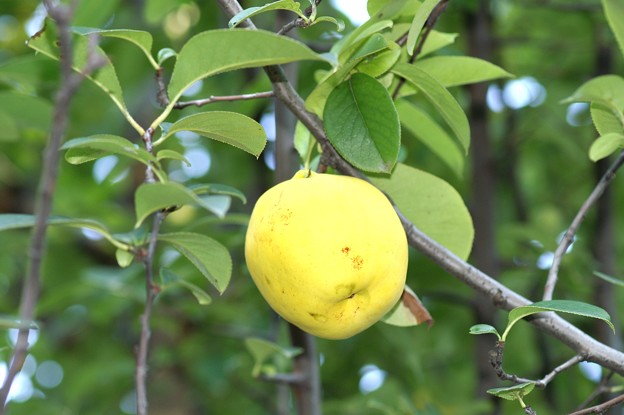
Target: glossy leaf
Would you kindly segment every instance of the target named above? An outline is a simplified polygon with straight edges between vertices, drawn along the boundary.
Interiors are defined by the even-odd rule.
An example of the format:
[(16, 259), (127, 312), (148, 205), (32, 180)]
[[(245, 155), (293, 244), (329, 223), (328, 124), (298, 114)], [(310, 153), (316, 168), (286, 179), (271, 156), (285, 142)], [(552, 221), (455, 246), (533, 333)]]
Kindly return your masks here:
[(262, 368), (266, 361), (276, 355), (280, 355), (289, 359), (291, 359), (304, 351), (299, 348), (287, 347), (283, 347), (276, 343), (264, 339), (251, 337), (244, 340), (246, 347), (254, 358), (254, 366), (252, 370), (252, 374), (255, 378), (261, 374)]
[(239, 190), (231, 186), (226, 185), (222, 184), (214, 183), (212, 184), (207, 184), (193, 185), (189, 187), (196, 195), (225, 195), (234, 197), (238, 198), (244, 205), (247, 201), (246, 196)]
[(243, 10), (230, 19), (227, 25), (231, 28), (234, 28), (244, 20), (265, 12), (277, 10), (285, 10), (294, 12), (301, 18), (307, 20), (307, 18), (301, 10), (300, 3), (290, 0), (281, 0), (270, 3), (268, 3), (262, 6), (248, 8)]
[(624, 55), (624, 3), (620, 0), (602, 0), (605, 14), (610, 27), (614, 34), (620, 48), (621, 53)]
[(490, 325), (486, 324), (478, 324), (470, 327), (469, 332), (469, 334), (477, 335), (486, 334), (494, 334), (498, 337), (499, 341), (501, 337), (496, 328)]
[(201, 135), (233, 146), (241, 149), (257, 157), (260, 155), (266, 145), (267, 139), (266, 134), (262, 126), (253, 119), (238, 113), (222, 111), (211, 111), (198, 113), (182, 118), (171, 125), (166, 133), (153, 144), (158, 145), (174, 134), (181, 131), (191, 131)]
[(370, 172), (390, 172), (395, 164), (398, 156), (400, 141), (400, 128), (398, 116), (392, 100), (386, 89), (376, 79), (364, 74), (354, 74), (350, 79), (336, 87), (328, 97), (324, 112), (325, 125), (327, 136), (338, 152), (350, 163), (360, 169)]
[(590, 109), (592, 120), (596, 128), (600, 135), (606, 135), (610, 133), (616, 133), (624, 135), (624, 127), (620, 119), (612, 108), (601, 104), (591, 103)]
[(436, 56), (426, 59), (417, 60), (414, 64), (414, 66), (426, 72), (434, 78), (445, 87), (456, 86), (486, 81), (496, 79), (513, 77), (514, 76), (498, 66), (481, 59), (465, 56)]
[(177, 54), (173, 49), (169, 48), (163, 48), (158, 51), (157, 56), (157, 61), (159, 66), (163, 66), (161, 65), (167, 60), (171, 58), (177, 57)]
[(617, 133), (609, 133), (600, 137), (593, 142), (589, 150), (589, 158), (593, 161), (597, 161), (607, 157), (619, 150), (624, 149), (624, 135)]
[(330, 51), (333, 56), (337, 57), (338, 63), (343, 64), (353, 58), (353, 53), (361, 47), (364, 42), (375, 34), (383, 31), (388, 28), (392, 27), (393, 22), (389, 20), (384, 20), (380, 21), (369, 21), (356, 28), (351, 32), (334, 44)]
[(154, 69), (159, 69), (159, 64), (154, 59), (151, 54), (153, 40), (152, 36), (149, 32), (137, 30), (121, 29), (103, 30), (96, 29), (92, 30), (88, 30), (81, 32), (84, 34), (96, 33), (100, 36), (118, 38), (129, 42), (140, 48)]
[(413, 55), (417, 42), (426, 21), (435, 7), (442, 0), (424, 0), (416, 12), (409, 31), (406, 45), (407, 51), (410, 56)]
[(435, 79), (425, 72), (412, 65), (399, 63), (392, 70), (393, 72), (407, 80), (421, 92), (437, 110), (447, 123), (464, 150), (467, 154), (470, 143), (470, 130), (467, 118), (462, 109), (453, 96)]
[(463, 177), (464, 163), (464, 155), (455, 141), (443, 128), (424, 111), (413, 105), (403, 100), (397, 103), (397, 109), (403, 128), (407, 130), (426, 146), (431, 151), (435, 154), (459, 177)]
[(323, 58), (301, 43), (290, 38), (265, 31), (259, 30), (229, 29), (231, 30), (213, 30), (200, 33), (187, 41), (179, 53), (168, 88), (168, 92), (171, 102), (176, 102), (184, 91), (192, 84), (200, 79), (223, 72), (239, 69), (279, 64), (302, 60), (322, 60)]
[(207, 292), (196, 285), (185, 280), (174, 273), (170, 270), (166, 268), (161, 268), (160, 273), (161, 279), (163, 286), (162, 288), (165, 290), (174, 285), (183, 287), (193, 294), (193, 295), (197, 300), (200, 305), (209, 305), (212, 301), (211, 297)]
[(397, 62), (401, 55), (401, 48), (394, 44), (394, 43), (389, 44), (389, 48), (378, 53), (374, 56), (365, 58), (357, 67), (357, 70), (370, 76), (376, 78), (388, 72)]
[(80, 164), (91, 161), (112, 154), (116, 154), (128, 157), (147, 165), (156, 160), (151, 154), (137, 145), (122, 137), (106, 134), (100, 134), (92, 136), (76, 138), (69, 140), (62, 145), (61, 150), (66, 150), (65, 159), (72, 164)]
[(560, 312), (604, 320), (615, 333), (615, 328), (610, 320), (609, 314), (603, 309), (594, 305), (578, 301), (564, 300), (552, 300), (539, 302), (526, 306), (518, 307), (510, 311), (508, 318), (508, 324), (502, 336), (502, 340), (505, 341), (506, 337), (513, 325), (523, 318), (537, 313), (549, 311)]
[(505, 387), (490, 389), (486, 392), (500, 398), (508, 400), (522, 400), (522, 398), (532, 392), (536, 384), (532, 382), (528, 382), (526, 383), (519, 384), (509, 387)]
[(433, 324), (433, 319), (428, 311), (414, 292), (406, 285), (402, 295), (402, 296), (393, 309), (384, 316), (381, 321), (387, 324), (402, 327), (406, 327), (419, 325), (426, 322), (429, 327)]
[(192, 166), (189, 160), (182, 154), (174, 150), (166, 149), (162, 150), (160, 150), (156, 155), (156, 159), (159, 161), (167, 159), (176, 160), (183, 162), (183, 163), (188, 166)]
[(364, 60), (364, 57), (358, 59), (354, 59), (341, 66), (334, 72), (319, 82), (318, 84), (308, 96), (305, 101), (305, 105), (307, 110), (314, 113), (322, 119), (327, 99), (330, 94), (338, 85), (342, 83), (357, 65)]
[(121, 268), (125, 268), (129, 266), (133, 261), (135, 257), (134, 253), (127, 250), (119, 249), (117, 249), (115, 255), (118, 264)]
[(569, 97), (562, 101), (563, 103), (580, 102), (588, 102), (600, 104), (611, 109), (620, 121), (621, 124), (624, 124), (624, 115), (621, 114), (624, 110), (624, 78), (616, 75), (603, 75), (589, 80), (580, 87)]
[(362, 58), (369, 57), (382, 51), (389, 48), (389, 44), (382, 35), (377, 33), (378, 34), (374, 34), (363, 43), (362, 46), (357, 49), (349, 59), (358, 59)]
[(311, 26), (315, 25), (319, 23), (326, 23), (324, 22), (330, 23), (336, 26), (336, 30), (339, 32), (343, 31), (345, 27), (345, 24), (343, 20), (334, 18), (335, 17), (327, 16), (321, 16), (314, 19), (314, 21), (309, 25)]
[(423, 57), (441, 49), (454, 43), (459, 34), (455, 33), (446, 33), (432, 30), (428, 36), (419, 55), (419, 59)]
[(463, 259), (467, 259), (471, 250), (474, 234), (474, 230), (469, 212), (458, 192), (444, 180), (423, 171), (398, 163), (390, 178), (380, 177), (371, 177), (371, 181), (389, 196), (402, 212), (416, 227)]
[(194, 233), (180, 232), (176, 233), (159, 234), (158, 240), (172, 244), (175, 248), (189, 260), (208, 280), (221, 294), (225, 290), (230, 281), (232, 270), (232, 261), (228, 250), (221, 244), (215, 240), (205, 235)]

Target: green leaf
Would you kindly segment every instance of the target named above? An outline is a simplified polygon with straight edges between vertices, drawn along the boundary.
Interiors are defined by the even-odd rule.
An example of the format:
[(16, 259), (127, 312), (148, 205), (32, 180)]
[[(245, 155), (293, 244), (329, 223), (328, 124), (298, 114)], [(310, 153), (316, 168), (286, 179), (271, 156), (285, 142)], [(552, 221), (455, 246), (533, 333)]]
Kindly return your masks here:
[(166, 159), (178, 160), (189, 166), (191, 165), (190, 161), (182, 154), (174, 150), (166, 149), (162, 150), (160, 150), (156, 155), (156, 159), (159, 161)]
[(473, 325), (469, 330), (469, 334), (477, 335), (486, 334), (495, 334), (498, 338), (500, 341), (500, 335), (496, 329), (496, 328), (490, 325), (486, 324), (476, 324), (478, 325)]
[(305, 105), (307, 110), (322, 118), (327, 99), (330, 94), (351, 72), (358, 64), (364, 60), (364, 57), (361, 58), (352, 60), (341, 66), (334, 72), (319, 82), (318, 84), (308, 96), (305, 101)]
[(383, 177), (371, 177), (372, 182), (389, 196), (401, 211), (416, 227), (463, 259), (467, 259), (471, 249), (474, 235), (474, 230), (469, 212), (457, 191), (445, 181), (428, 173), (399, 163), (389, 178)]
[(614, 34), (620, 48), (621, 53), (624, 55), (624, 3), (619, 0), (602, 0), (602, 2), (605, 14), (610, 27)]
[(426, 112), (411, 104), (401, 99), (397, 104), (397, 110), (403, 127), (411, 133), (436, 155), (460, 178), (463, 176), (464, 164), (464, 155), (456, 143), (445, 130), (438, 125)]
[(307, 21), (308, 19), (301, 10), (300, 3), (290, 0), (281, 0), (270, 3), (261, 6), (248, 8), (243, 10), (230, 19), (228, 23), (228, 27), (233, 28), (235, 27), (243, 21), (247, 19), (262, 13), (275, 10), (285, 10), (294, 12), (301, 18)]
[(593, 142), (589, 150), (589, 158), (594, 162), (609, 156), (620, 149), (624, 148), (624, 135), (617, 133), (609, 133), (600, 137)]
[(243, 204), (246, 204), (247, 200), (244, 194), (239, 190), (231, 186), (226, 185), (222, 184), (212, 183), (214, 184), (207, 184), (193, 185), (189, 187), (196, 195), (225, 195), (235, 197), (242, 201)]
[(327, 16), (320, 16), (315, 19), (310, 25), (311, 26), (318, 24), (318, 23), (327, 22), (334, 24), (336, 26), (336, 30), (339, 32), (343, 31), (345, 28), (345, 24), (343, 20), (334, 18), (335, 17)]
[(410, 56), (413, 55), (416, 45), (418, 39), (425, 23), (428, 18), (433, 10), (436, 6), (441, 0), (424, 0), (418, 9), (415, 15), (413, 20), (409, 31), (406, 45), (407, 51)]
[(425, 72), (410, 64), (399, 63), (391, 70), (396, 74), (404, 78), (419, 90), (429, 101), (436, 109), (445, 120), (455, 135), (455, 136), (467, 154), (470, 143), (470, 130), (467, 118), (462, 109), (453, 96), (435, 79)]
[[(124, 115), (129, 116), (123, 97), (122, 89), (120, 84), (114, 67), (102, 49), (97, 46), (96, 51), (106, 60), (106, 64), (87, 77), (108, 95), (118, 107)], [(57, 38), (54, 24), (47, 22), (45, 28), (28, 40), (28, 46), (37, 51), (55, 60), (59, 60), (59, 49), (57, 45)], [(77, 35), (73, 37), (73, 59), (72, 68), (77, 72), (81, 73), (86, 64), (90, 48), (88, 38), (81, 35)]]
[(159, 64), (154, 59), (151, 54), (153, 40), (152, 36), (149, 32), (136, 30), (122, 29), (103, 30), (99, 29), (87, 29), (87, 30), (80, 32), (85, 35), (94, 33), (104, 37), (111, 37), (125, 40), (139, 47), (146, 57), (154, 69), (159, 70)]
[(398, 116), (392, 100), (385, 87), (372, 77), (364, 74), (354, 74), (350, 79), (337, 86), (328, 97), (324, 112), (325, 125), (327, 136), (338, 152), (349, 162), (359, 169), (370, 172), (390, 172), (396, 163), (400, 145), (400, 126)]
[[(128, 249), (128, 244), (110, 233), (106, 226), (94, 220), (88, 219), (83, 219), (69, 218), (57, 216), (50, 216), (47, 221), (48, 225), (57, 225), (78, 228), (85, 228), (97, 232), (110, 242), (116, 247), (122, 249)], [(35, 216), (27, 214), (0, 214), (0, 231), (29, 228), (35, 226)]]
[[(35, 129), (40, 131), (49, 132), (52, 117), (53, 107), (48, 101), (38, 97), (10, 91), (0, 91), (0, 112), (2, 112), (4, 117), (8, 117), (14, 129), (16, 135), (20, 130), (29, 129)], [(6, 122), (0, 122), (5, 136), (11, 136), (7, 130), (10, 128), (10, 124)]]
[(388, 72), (397, 62), (401, 55), (401, 48), (394, 43), (391, 43), (388, 50), (381, 51), (374, 56), (365, 58), (361, 63), (357, 65), (357, 70), (370, 76), (376, 78)]
[(610, 133), (616, 133), (624, 135), (624, 127), (616, 114), (610, 107), (596, 103), (592, 103), (590, 107), (591, 115), (594, 124), (600, 135), (606, 135)]
[(606, 274), (602, 273), (598, 271), (594, 271), (594, 275), (612, 284), (619, 286), (624, 287), (624, 280), (618, 279), (614, 277), (612, 277)]
[(609, 314), (603, 309), (594, 305), (582, 302), (567, 300), (552, 300), (539, 302), (526, 306), (518, 307), (510, 311), (508, 318), (508, 324), (502, 336), (502, 340), (505, 341), (507, 335), (513, 325), (523, 318), (540, 312), (551, 311), (568, 313), (586, 317), (594, 318), (602, 320), (615, 332), (615, 328), (610, 320)]
[(362, 44), (366, 42), (371, 36), (388, 28), (392, 27), (393, 23), (391, 20), (384, 20), (375, 22), (369, 20), (369, 21), (356, 28), (333, 45), (330, 51), (330, 55), (337, 57), (340, 64), (344, 64), (353, 57), (354, 52), (360, 48)]
[(445, 87), (455, 86), (476, 83), (495, 79), (512, 77), (514, 76), (498, 66), (481, 59), (465, 56), (436, 56), (426, 59), (417, 60), (414, 64), (415, 67), (426, 72), (434, 78)]
[(580, 87), (569, 97), (562, 101), (562, 103), (583, 102), (589, 102), (603, 105), (605, 107), (609, 108), (619, 121), (621, 125), (624, 125), (624, 78), (614, 75), (604, 75), (589, 80)]
[(166, 133), (153, 144), (158, 145), (174, 134), (181, 131), (191, 131), (201, 135), (239, 148), (253, 155), (257, 158), (261, 153), (266, 145), (267, 140), (265, 131), (259, 123), (252, 119), (239, 113), (222, 111), (209, 111), (195, 114), (182, 118), (171, 125)]
[(169, 48), (163, 48), (158, 51), (157, 56), (157, 61), (159, 66), (163, 66), (161, 65), (167, 60), (174, 57), (177, 57), (177, 54), (173, 49)]
[(181, 286), (191, 292), (197, 300), (200, 305), (209, 305), (212, 301), (211, 297), (207, 292), (196, 285), (185, 280), (174, 273), (170, 270), (166, 268), (161, 268), (160, 271), (161, 280), (163, 285), (162, 289), (166, 290), (173, 285)]
[(525, 396), (532, 392), (536, 384), (532, 382), (528, 382), (508, 387), (496, 388), (487, 390), (487, 393), (491, 394), (500, 398), (508, 400), (521, 400)]
[(158, 240), (171, 244), (193, 264), (221, 294), (225, 290), (230, 281), (232, 270), (232, 261), (228, 250), (221, 244), (215, 240), (203, 234), (179, 232), (158, 235)]
[(133, 262), (135, 255), (133, 252), (126, 250), (121, 249), (117, 249), (115, 254), (118, 265), (122, 268), (126, 268), (127, 267)]
[(402, 327), (416, 326), (426, 322), (430, 327), (433, 323), (433, 319), (416, 294), (406, 285), (401, 298), (397, 303), (381, 320), (383, 322), (387, 324)]
[(290, 38), (261, 30), (224, 29), (207, 31), (199, 34), (187, 41), (178, 56), (168, 88), (168, 92), (171, 102), (175, 104), (185, 89), (198, 80), (219, 73), (233, 70), (246, 68), (280, 64), (302, 60), (322, 60), (323, 58), (301, 43)]
[(428, 36), (418, 57), (421, 58), (454, 43), (459, 34), (455, 33), (446, 33), (432, 30)]
[(362, 46), (357, 49), (349, 59), (358, 59), (368, 57), (372, 55), (376, 54), (389, 48), (390, 43), (388, 43), (384, 37), (379, 33), (374, 34), (363, 43)]
[(185, 205), (197, 205), (205, 209), (210, 211), (220, 217), (224, 216), (223, 211), (215, 209), (207, 202), (201, 198), (192, 190), (179, 183), (173, 182), (158, 182), (154, 183), (144, 183), (135, 191), (135, 210), (137, 221), (134, 228), (138, 228), (148, 216), (155, 212), (165, 209), (173, 208)]
[(276, 355), (280, 355), (289, 359), (291, 359), (304, 351), (301, 348), (283, 347), (276, 343), (260, 338), (249, 337), (245, 339), (245, 345), (253, 357), (254, 359), (254, 367), (251, 374), (255, 377), (261, 375), (262, 367), (266, 361)]
[(65, 159), (72, 164), (80, 164), (91, 161), (112, 154), (116, 154), (128, 157), (149, 166), (152, 162), (156, 161), (155, 157), (145, 150), (125, 138), (113, 135), (105, 134), (100, 134), (92, 136), (76, 138), (69, 140), (62, 145), (61, 150), (66, 150)]

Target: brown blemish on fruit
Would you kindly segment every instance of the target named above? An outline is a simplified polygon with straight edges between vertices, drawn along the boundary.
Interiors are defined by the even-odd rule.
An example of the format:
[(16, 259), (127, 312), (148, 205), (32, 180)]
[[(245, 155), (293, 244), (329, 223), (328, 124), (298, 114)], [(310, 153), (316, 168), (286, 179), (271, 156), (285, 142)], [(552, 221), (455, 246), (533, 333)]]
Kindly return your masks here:
[(342, 248), (341, 252), (348, 256), (349, 252), (350, 252), (351, 248), (347, 246), (346, 246)]
[(354, 269), (358, 270), (362, 269), (364, 261), (364, 260), (361, 256), (357, 255), (351, 259), (352, 261), (352, 265)]
[(308, 314), (316, 320), (323, 323), (327, 321), (328, 320), (326, 316), (316, 313), (308, 312)]
[(279, 216), (280, 221), (283, 222), (283, 225), (288, 225), (293, 213), (290, 209), (285, 210), (287, 211), (281, 213)]

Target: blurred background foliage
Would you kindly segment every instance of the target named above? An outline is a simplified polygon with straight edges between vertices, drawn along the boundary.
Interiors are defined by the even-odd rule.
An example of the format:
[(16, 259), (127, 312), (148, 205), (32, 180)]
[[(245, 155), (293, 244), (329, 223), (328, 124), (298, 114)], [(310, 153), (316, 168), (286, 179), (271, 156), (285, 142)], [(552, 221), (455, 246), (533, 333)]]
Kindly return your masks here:
[[(582, 82), (600, 73), (622, 73), (623, 63), (597, 0), (508, 0), (489, 1), (452, 0), (436, 29), (459, 34), (456, 43), (442, 50), (441, 54), (471, 54), (471, 19), (484, 16), (491, 25), (488, 58), (517, 77), (487, 86), (488, 168), (495, 185), (488, 189), (495, 207), (492, 222), (496, 249), (490, 253), (497, 266), (496, 277), (528, 298), (538, 298), (559, 237), (593, 187), (601, 167), (590, 162), (586, 152), (595, 136), (585, 104), (560, 105)], [(230, 249), (235, 263), (232, 282), (222, 297), (212, 290), (213, 303), (202, 307), (188, 291), (171, 287), (158, 296), (154, 313), (149, 379), (150, 408), (152, 414), (285, 414), (293, 412), (287, 389), (251, 377), (254, 362), (243, 341), (252, 335), (288, 344), (285, 326), (270, 310), (254, 286), (244, 266), (243, 247), (246, 218), (257, 196), (273, 182), (273, 155), (271, 143), (259, 159), (225, 145), (188, 134), (169, 141), (169, 146), (182, 150), (193, 163), (191, 170), (173, 162), (168, 166), (173, 178), (193, 183), (224, 183), (244, 191), (249, 203), (232, 200), (228, 216), (221, 220), (189, 207), (169, 216), (164, 231), (192, 228), (218, 239)], [(120, 271), (111, 246), (88, 232), (53, 227), (49, 233), (41, 299), (37, 312), (42, 327), (9, 409), (11, 414), (134, 414), (134, 354), (144, 293), (143, 268), (136, 264)], [(477, 367), (488, 359), (467, 329), (477, 322), (474, 292), (415, 252), (411, 252), (408, 281), (435, 317), (435, 326), (403, 329), (380, 324), (344, 342), (319, 340), (325, 414), (462, 414), (521, 413), (517, 403), (494, 401), (482, 393), (486, 384)], [(0, 213), (31, 213), (58, 77), (57, 63), (32, 53), (24, 41), (40, 28), (43, 6), (34, 0), (1, 0), (0, 5), (0, 113), (8, 113), (17, 125), (5, 123), (0, 139)], [(227, 19), (212, 0), (81, 0), (74, 21), (75, 26), (148, 30), (154, 37), (154, 51), (167, 47), (177, 50), (196, 32), (227, 26)], [(66, 216), (97, 219), (115, 232), (131, 231), (134, 220), (132, 192), (143, 181), (143, 167), (112, 157), (78, 166), (62, 164), (53, 213)], [(609, 274), (622, 276), (624, 239), (615, 237), (606, 245), (598, 243), (600, 221), (594, 208), (563, 264), (557, 296), (605, 305), (594, 271), (602, 268), (605, 252), (611, 252)], [(141, 53), (132, 45), (109, 38), (100, 42), (115, 64), (130, 111), (143, 126), (158, 113), (154, 75)], [(571, 356), (571, 351), (522, 322), (510, 336), (505, 358), (506, 370), (537, 379)], [(107, 132), (140, 141), (104, 93), (85, 81), (72, 104), (68, 138)], [(27, 258), (28, 232), (22, 231), (0, 232), (0, 314), (16, 315)], [(526, 400), (539, 413), (563, 413), (572, 410), (596, 388), (596, 367), (583, 371), (576, 368), (560, 375), (545, 391), (536, 391)], [(404, 130), (402, 150), (407, 163), (440, 176), (460, 190), (474, 214), (482, 207), (476, 191), (482, 183), (469, 174), (476, 164), (470, 162), (460, 178)], [(269, 90), (270, 86), (262, 70), (244, 70), (206, 79), (188, 99)], [(262, 121), (271, 139), (274, 134), (271, 100), (211, 104), (209, 109), (237, 111)], [(158, 260), (197, 285), (210, 289), (205, 279), (171, 250), (160, 250)], [(624, 235), (624, 223), (614, 214), (623, 210), (624, 184), (619, 178), (612, 185), (608, 207), (613, 235)], [(297, 34), (317, 50), (326, 50), (340, 34), (321, 24)], [(366, 8), (364, 2), (324, 1), (319, 10), (348, 21)], [(296, 82), (303, 97), (311, 90), (316, 63), (300, 63)], [(593, 321), (575, 320), (585, 330), (618, 347), (622, 340), (607, 337)], [(9, 359), (12, 335), (4, 330), (0, 347), (0, 361)], [(267, 12), (254, 20), (259, 27), (275, 30), (275, 15)], [(468, 89), (452, 90), (467, 109), (474, 104)], [(609, 288), (616, 304), (623, 304), (624, 289)], [(490, 317), (501, 327), (507, 316), (498, 311)], [(288, 371), (288, 361), (276, 360), (275, 369)], [(34, 97), (22, 107), (16, 93)], [(177, 112), (179, 118), (198, 110), (192, 107)], [(245, 1), (243, 7), (259, 5), (262, 1)], [(165, 66), (170, 74), (172, 59)], [(0, 363), (0, 376), (7, 364)]]

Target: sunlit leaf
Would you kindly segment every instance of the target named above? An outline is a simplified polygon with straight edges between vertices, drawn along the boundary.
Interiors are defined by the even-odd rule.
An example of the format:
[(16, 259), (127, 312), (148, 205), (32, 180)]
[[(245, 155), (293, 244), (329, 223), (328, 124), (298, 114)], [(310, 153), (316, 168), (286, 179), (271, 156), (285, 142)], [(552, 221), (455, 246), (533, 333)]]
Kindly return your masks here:
[(426, 234), (444, 246), (463, 259), (466, 259), (471, 251), (474, 233), (471, 217), (460, 195), (453, 187), (443, 180), (426, 172), (398, 163), (390, 178), (380, 177), (371, 177), (371, 181), (384, 192), (388, 194), (404, 215), (416, 226)]
[(569, 97), (562, 101), (563, 103), (582, 102), (588, 102), (600, 104), (609, 108), (615, 114), (622, 124), (624, 124), (624, 115), (621, 114), (624, 110), (624, 78), (616, 75), (604, 75), (592, 79), (586, 82), (580, 87)]
[(222, 111), (211, 111), (198, 113), (182, 118), (171, 125), (166, 133), (153, 144), (158, 145), (174, 134), (181, 131), (191, 131), (201, 135), (239, 148), (257, 157), (261, 154), (266, 145), (267, 139), (266, 134), (262, 126), (257, 122), (251, 118), (239, 113)]
[(395, 165), (398, 155), (400, 143), (400, 128), (398, 116), (392, 100), (385, 87), (372, 77), (364, 74), (354, 74), (351, 78), (335, 88), (329, 96), (324, 111), (324, 117), (327, 136), (336, 149), (348, 162), (365, 171), (374, 172), (390, 172)]
[(600, 137), (593, 142), (589, 150), (589, 158), (593, 161), (597, 161), (604, 158), (609, 156), (615, 152), (624, 148), (624, 135), (617, 133), (609, 133)]
[(399, 63), (391, 70), (395, 73), (405, 79), (418, 89), (429, 101), (436, 109), (449, 126), (457, 139), (467, 154), (470, 143), (470, 130), (467, 117), (460, 106), (452, 95), (435, 79), (425, 72), (412, 65)]
[(598, 103), (591, 103), (590, 109), (592, 120), (599, 134), (604, 136), (610, 133), (616, 133), (624, 135), (624, 125), (622, 125), (622, 121), (613, 110), (612, 108)]
[(140, 48), (154, 69), (159, 69), (159, 64), (154, 59), (151, 54), (153, 39), (151, 34), (145, 31), (125, 29), (113, 29), (109, 30), (97, 29), (87, 29), (80, 32), (85, 35), (93, 33), (97, 34), (100, 36), (118, 38), (129, 42)]
[(624, 3), (620, 0), (602, 0), (605, 14), (610, 27), (614, 34), (620, 48), (621, 53), (624, 55)]
[(418, 60), (414, 63), (414, 66), (426, 72), (434, 78), (445, 87), (469, 84), (496, 79), (513, 77), (514, 76), (498, 66), (484, 60), (472, 57), (464, 56), (436, 56), (430, 58)]
[(231, 186), (226, 185), (222, 184), (215, 183), (211, 184), (206, 184), (192, 185), (188, 187), (197, 195), (226, 195), (236, 197), (244, 203), (248, 202), (245, 195), (239, 190)]
[(117, 249), (115, 254), (117, 262), (120, 267), (125, 268), (129, 266), (133, 261), (135, 256), (133, 252), (127, 250), (121, 249)]
[(194, 233), (179, 232), (175, 233), (160, 234), (157, 239), (171, 244), (193, 264), (221, 294), (225, 290), (230, 281), (232, 270), (232, 261), (228, 250), (221, 244), (215, 240), (205, 235)]
[(532, 392), (536, 384), (532, 382), (525, 383), (519, 384), (509, 387), (505, 387), (490, 389), (486, 392), (500, 398), (508, 400), (516, 400), (521, 399), (525, 396)]
[(429, 17), (431, 13), (436, 6), (441, 0), (424, 0), (418, 9), (415, 15), (408, 33), (408, 37), (406, 45), (407, 51), (410, 56), (413, 55), (418, 39), (425, 23)]
[(262, 6), (248, 8), (243, 10), (230, 19), (227, 25), (231, 28), (234, 28), (244, 20), (265, 12), (277, 10), (285, 10), (294, 12), (300, 17), (306, 20), (308, 19), (302, 11), (299, 3), (292, 0), (281, 0), (270, 3), (268, 3)]

